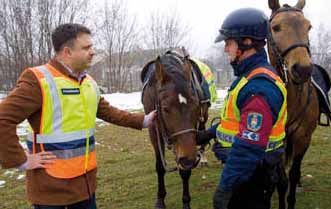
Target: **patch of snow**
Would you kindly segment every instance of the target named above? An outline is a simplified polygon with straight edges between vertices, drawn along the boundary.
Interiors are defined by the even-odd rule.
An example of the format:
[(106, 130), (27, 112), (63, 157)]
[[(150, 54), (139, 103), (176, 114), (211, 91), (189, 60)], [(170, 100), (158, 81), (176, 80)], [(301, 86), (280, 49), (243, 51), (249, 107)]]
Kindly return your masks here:
[(0, 181), (0, 188), (4, 187), (6, 182), (7, 181), (1, 180)]
[(19, 137), (22, 137), (27, 135), (28, 134), (28, 130), (29, 124), (27, 120), (25, 120), (17, 126), (17, 130), (16, 132)]
[(21, 141), (19, 142), (22, 147), (24, 150), (28, 150), (28, 148), (26, 142), (23, 142)]
[[(102, 95), (110, 104), (111, 105), (123, 110), (131, 111), (132, 112), (143, 109), (143, 106), (141, 102), (141, 92), (133, 92), (131, 93), (122, 93), (104, 94)], [(227, 90), (219, 89), (221, 90), (217, 90), (218, 99), (217, 99), (215, 103), (212, 103), (211, 108), (212, 109), (219, 109), (222, 107), (224, 99), (227, 94)], [(17, 128), (17, 134), (18, 136), (23, 138), (24, 137), (28, 134), (28, 123), (26, 119), (25, 121), (18, 125)], [(98, 126), (101, 127), (105, 125), (106, 125), (104, 121), (103, 120), (97, 119)], [(26, 148), (26, 147), (25, 143), (21, 145)], [(0, 93), (0, 97), (1, 99), (1, 95)]]
[(101, 121), (97, 123), (98, 128), (99, 127), (102, 127), (108, 125), (103, 121)]
[(102, 95), (111, 105), (123, 110), (138, 110), (143, 109), (143, 106), (141, 102), (141, 92), (133, 92), (131, 93), (120, 93), (106, 94)]
[(17, 171), (13, 170), (6, 170), (3, 175), (5, 176), (9, 176), (12, 177), (15, 173)]
[(2, 99), (4, 99), (7, 95), (3, 93), (0, 93), (0, 103)]
[(21, 180), (25, 178), (25, 175), (24, 174), (20, 174), (17, 178), (17, 180)]

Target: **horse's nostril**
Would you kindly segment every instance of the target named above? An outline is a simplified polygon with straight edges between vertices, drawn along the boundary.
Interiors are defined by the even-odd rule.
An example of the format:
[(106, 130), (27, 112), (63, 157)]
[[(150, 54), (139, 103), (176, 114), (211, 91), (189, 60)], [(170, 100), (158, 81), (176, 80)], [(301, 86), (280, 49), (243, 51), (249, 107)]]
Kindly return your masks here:
[(181, 157), (180, 159), (179, 157), (178, 163), (185, 169), (189, 169), (193, 167), (195, 162), (191, 160), (190, 160), (186, 157)]
[(295, 76), (300, 77), (301, 77), (301, 75), (303, 72), (298, 64), (294, 64), (296, 65), (293, 65), (293, 72)]
[(301, 66), (297, 64), (293, 65), (292, 69), (294, 70), (292, 71), (294, 76), (301, 80), (305, 81), (306, 80), (311, 76), (312, 72), (312, 66)]

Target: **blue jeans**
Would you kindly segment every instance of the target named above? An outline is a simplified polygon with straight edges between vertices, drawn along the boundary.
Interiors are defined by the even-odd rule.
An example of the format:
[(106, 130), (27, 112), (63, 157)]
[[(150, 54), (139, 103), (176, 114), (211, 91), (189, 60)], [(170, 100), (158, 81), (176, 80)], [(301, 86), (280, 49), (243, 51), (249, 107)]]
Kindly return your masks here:
[(33, 205), (34, 209), (96, 209), (96, 203), (95, 194), (93, 194), (93, 195), (90, 199), (86, 200), (76, 203), (70, 205), (60, 206), (56, 206), (38, 205)]

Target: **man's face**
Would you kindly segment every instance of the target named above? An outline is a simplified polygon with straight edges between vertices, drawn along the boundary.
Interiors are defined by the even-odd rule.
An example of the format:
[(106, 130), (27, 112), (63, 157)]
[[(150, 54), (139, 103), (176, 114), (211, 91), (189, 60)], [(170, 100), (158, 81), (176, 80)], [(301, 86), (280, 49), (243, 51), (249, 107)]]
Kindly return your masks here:
[(231, 62), (235, 60), (237, 56), (238, 46), (237, 42), (233, 39), (229, 39), (225, 40), (225, 46), (224, 51), (228, 56), (229, 61)]
[(74, 70), (78, 71), (82, 71), (90, 67), (94, 55), (94, 51), (92, 47), (93, 46), (92, 42), (91, 35), (84, 33), (80, 33), (82, 34), (78, 34), (77, 38), (74, 41), (74, 43), (72, 47), (70, 47), (70, 56), (72, 67)]

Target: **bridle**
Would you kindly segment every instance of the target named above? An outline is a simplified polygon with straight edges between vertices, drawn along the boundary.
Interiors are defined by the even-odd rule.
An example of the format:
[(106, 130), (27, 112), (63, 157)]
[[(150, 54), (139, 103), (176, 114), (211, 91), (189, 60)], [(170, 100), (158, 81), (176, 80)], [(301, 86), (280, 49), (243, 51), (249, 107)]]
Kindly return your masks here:
[[(197, 133), (199, 125), (199, 120), (198, 120), (195, 128), (190, 128), (182, 129), (172, 133), (171, 134), (166, 125), (166, 122), (162, 114), (161, 102), (160, 102), (159, 98), (153, 98), (156, 99), (155, 106), (156, 111), (157, 109), (157, 118), (155, 124), (156, 133), (157, 141), (158, 148), (162, 164), (165, 170), (165, 171), (169, 172), (176, 171), (177, 167), (172, 168), (168, 168), (167, 165), (162, 147), (162, 144), (166, 144), (168, 149), (172, 149), (173, 152), (176, 156), (176, 152), (173, 145), (176, 141), (178, 136), (194, 133), (195, 134)], [(201, 158), (201, 156), (199, 152), (198, 153), (197, 158), (195, 162), (193, 167), (196, 167), (199, 162)], [(157, 96), (161, 91), (166, 91), (167, 89), (168, 88), (163, 88), (157, 92)], [(198, 97), (198, 95), (195, 88), (192, 88), (196, 97)], [(176, 56), (172, 56), (175, 58), (179, 60), (182, 65), (183, 61)]]
[(161, 108), (159, 103), (158, 101), (156, 105), (157, 115), (157, 120), (161, 133), (162, 138), (169, 144), (171, 145), (175, 138), (175, 137), (189, 133), (194, 132), (192, 133), (197, 133), (197, 128), (192, 128), (184, 129), (177, 131), (173, 133), (169, 133), (169, 132), (165, 124), (166, 124), (163, 116), (162, 115)]
[[(284, 7), (279, 8), (279, 9), (272, 13), (272, 14), (269, 21), (269, 32), (268, 41), (270, 45), (272, 52), (276, 59), (276, 67), (279, 72), (280, 72), (282, 80), (283, 80), (286, 86), (288, 85), (288, 69), (285, 62), (285, 56), (292, 50), (298, 47), (303, 47), (307, 49), (309, 56), (311, 56), (309, 41), (308, 40), (308, 44), (306, 43), (300, 42), (294, 43), (289, 46), (284, 50), (280, 50), (276, 43), (275, 42), (272, 36), (271, 25), (271, 23), (274, 17), (278, 14), (282, 12), (299, 12), (303, 14), (302, 10), (295, 7), (292, 7), (288, 5), (284, 5)], [(302, 118), (297, 124), (290, 132), (287, 130), (287, 137), (291, 136), (300, 126), (304, 119), (302, 116), (306, 114), (308, 110), (309, 103), (311, 98), (312, 90), (311, 84), (308, 84), (308, 94), (307, 98), (306, 103), (302, 111), (295, 117), (294, 116), (295, 119), (288, 121), (286, 125), (287, 129), (292, 126), (300, 117)], [(301, 94), (303, 94), (303, 86), (294, 82), (293, 83), (297, 86), (301, 89), (300, 95)]]
[(272, 36), (271, 26), (270, 22), (271, 23), (274, 17), (278, 14), (282, 12), (299, 12), (303, 14), (302, 10), (299, 9), (295, 7), (292, 7), (288, 5), (285, 5), (274, 12), (273, 12), (269, 20), (269, 29), (268, 27), (269, 32), (268, 41), (270, 45), (273, 54), (276, 58), (276, 66), (279, 71), (280, 71), (282, 80), (287, 84), (288, 82), (288, 71), (287, 67), (285, 63), (285, 56), (292, 50), (298, 47), (302, 47), (306, 48), (310, 56), (311, 56), (309, 41), (307, 45), (307, 43), (300, 42), (294, 43), (289, 46), (284, 50), (279, 49)]

